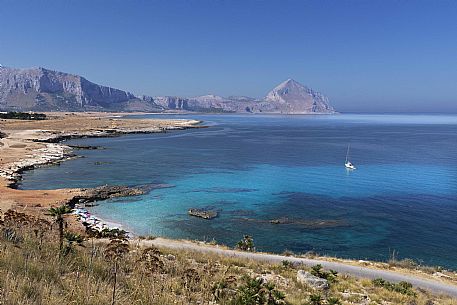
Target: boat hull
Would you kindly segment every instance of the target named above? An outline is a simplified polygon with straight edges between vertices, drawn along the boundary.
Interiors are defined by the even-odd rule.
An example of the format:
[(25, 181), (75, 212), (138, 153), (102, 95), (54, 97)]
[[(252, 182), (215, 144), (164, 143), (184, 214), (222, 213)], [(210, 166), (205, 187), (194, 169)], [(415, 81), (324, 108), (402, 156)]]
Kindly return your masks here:
[(355, 170), (356, 168), (354, 165), (346, 163), (345, 166), (346, 168), (351, 170)]

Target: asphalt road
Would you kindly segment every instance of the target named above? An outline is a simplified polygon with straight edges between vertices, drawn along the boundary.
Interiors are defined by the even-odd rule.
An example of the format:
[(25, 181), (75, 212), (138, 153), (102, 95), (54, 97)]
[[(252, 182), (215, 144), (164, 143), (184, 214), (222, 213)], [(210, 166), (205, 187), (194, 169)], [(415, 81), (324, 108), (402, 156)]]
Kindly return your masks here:
[(157, 238), (153, 240), (142, 240), (141, 244), (163, 248), (167, 248), (177, 250), (187, 250), (205, 253), (209, 253), (221, 255), (229, 257), (244, 258), (259, 261), (263, 261), (273, 263), (280, 263), (286, 260), (295, 263), (299, 263), (308, 266), (313, 266), (319, 264), (327, 269), (331, 269), (343, 274), (346, 274), (361, 278), (375, 279), (376, 278), (382, 278), (388, 281), (395, 282), (406, 281), (410, 283), (415, 287), (425, 289), (435, 293), (443, 293), (457, 298), (457, 286), (435, 280), (423, 278), (418, 276), (402, 274), (392, 271), (375, 269), (364, 267), (351, 265), (340, 262), (331, 262), (323, 260), (303, 258), (271, 254), (236, 251), (193, 243), (184, 241)]

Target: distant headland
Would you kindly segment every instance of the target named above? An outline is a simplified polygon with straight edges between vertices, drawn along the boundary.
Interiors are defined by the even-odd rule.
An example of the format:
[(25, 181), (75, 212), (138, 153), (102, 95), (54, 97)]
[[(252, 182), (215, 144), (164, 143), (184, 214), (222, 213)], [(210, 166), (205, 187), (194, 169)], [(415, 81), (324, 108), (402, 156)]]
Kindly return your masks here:
[(0, 110), (11, 111), (73, 111), (77, 112), (86, 111), (159, 112), (173, 111), (184, 112), (237, 113), (266, 113), (289, 114), (330, 114), (335, 112), (326, 96), (291, 79), (286, 80), (271, 90), (265, 97), (260, 99), (243, 96), (237, 96), (223, 97), (215, 95), (206, 95), (194, 97), (162, 96), (137, 96), (129, 92), (93, 83), (82, 77), (77, 75), (41, 68), (19, 69), (0, 66)]

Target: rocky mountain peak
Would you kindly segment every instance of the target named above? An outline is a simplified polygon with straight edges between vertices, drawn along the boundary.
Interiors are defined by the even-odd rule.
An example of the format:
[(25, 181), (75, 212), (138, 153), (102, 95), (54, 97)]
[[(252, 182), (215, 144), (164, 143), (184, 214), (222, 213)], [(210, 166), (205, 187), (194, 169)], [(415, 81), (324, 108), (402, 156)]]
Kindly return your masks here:
[(330, 113), (334, 112), (333, 108), (329, 105), (328, 98), (322, 94), (311, 89), (290, 78), (289, 78), (271, 90), (266, 96), (264, 100), (270, 103), (279, 104), (278, 108), (281, 113)]
[(303, 85), (291, 78), (288, 78), (288, 79), (278, 85), (277, 87), (284, 86), (282, 87), (293, 86), (300, 86), (304, 87)]
[(330, 105), (326, 96), (309, 88), (290, 78), (278, 85), (267, 94), (264, 99), (260, 99), (243, 96), (234, 96), (224, 97), (212, 94), (189, 98), (174, 96), (142, 96), (138, 97), (129, 92), (93, 83), (78, 75), (55, 71), (42, 67), (27, 69), (18, 69), (0, 66), (0, 110), (41, 111), (151, 111), (178, 110), (206, 112), (255, 113), (276, 113), (295, 114), (318, 113), (333, 113), (334, 109)]
[(310, 90), (309, 88), (290, 78), (285, 81), (281, 83), (270, 91), (265, 98), (267, 100), (271, 100), (278, 101), (282, 96), (291, 95), (298, 95), (300, 96), (304, 94), (308, 94)]
[(0, 108), (10, 110), (55, 111), (79, 111), (92, 110), (123, 109), (128, 106), (129, 102), (137, 99), (134, 95), (128, 92), (108, 87), (95, 84), (77, 75), (50, 70), (42, 67), (26, 69), (18, 69), (3, 67), (0, 71)]

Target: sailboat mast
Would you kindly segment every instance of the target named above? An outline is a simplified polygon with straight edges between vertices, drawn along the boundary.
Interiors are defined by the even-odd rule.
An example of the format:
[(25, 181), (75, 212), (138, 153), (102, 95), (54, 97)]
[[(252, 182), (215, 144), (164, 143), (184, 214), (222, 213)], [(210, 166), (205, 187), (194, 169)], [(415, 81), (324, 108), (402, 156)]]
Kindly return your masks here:
[(348, 158), (349, 154), (350, 144), (348, 144), (347, 152), (346, 157), (346, 162), (345, 160), (346, 164), (348, 162)]

